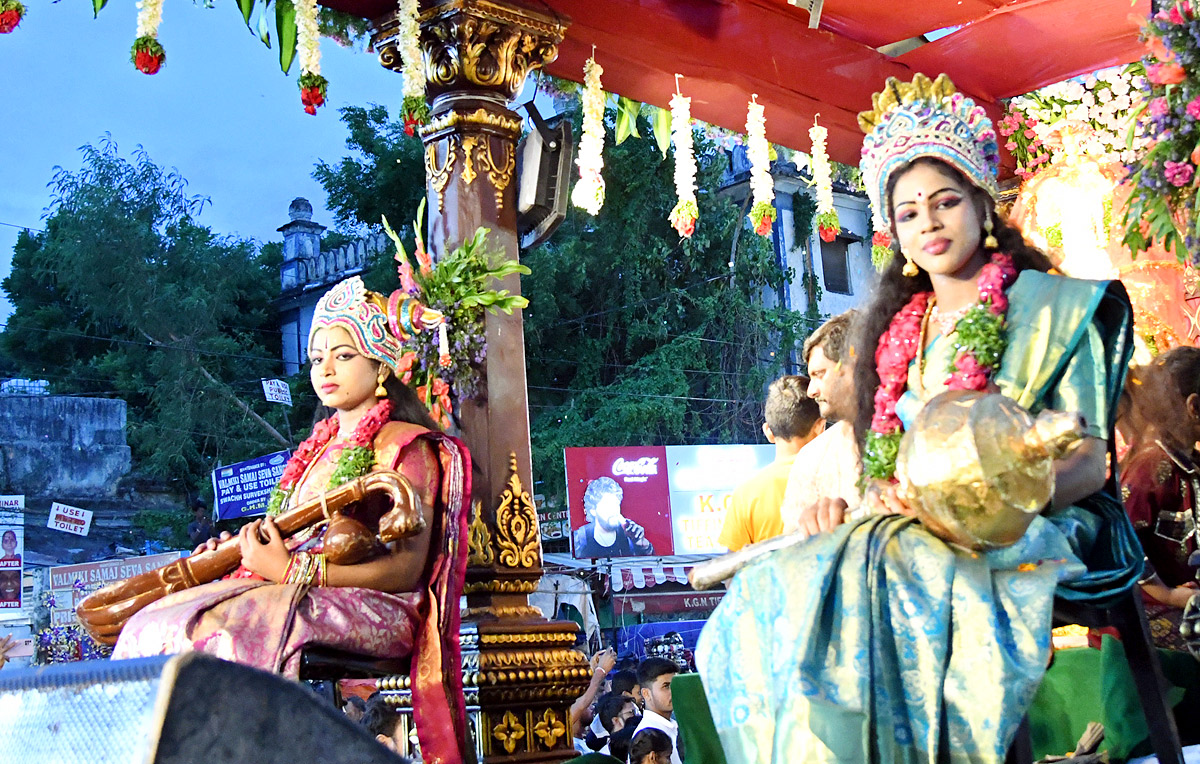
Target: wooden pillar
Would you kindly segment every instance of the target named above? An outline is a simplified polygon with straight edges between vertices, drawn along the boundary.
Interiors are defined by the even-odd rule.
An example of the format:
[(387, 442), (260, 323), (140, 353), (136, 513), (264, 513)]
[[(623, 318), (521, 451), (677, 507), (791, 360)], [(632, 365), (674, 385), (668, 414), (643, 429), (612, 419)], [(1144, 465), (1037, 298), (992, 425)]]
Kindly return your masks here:
[[(571, 649), (578, 631), (574, 623), (548, 621), (527, 602), (543, 572), (538, 518), (530, 494), (532, 479), (522, 314), (486, 314), (487, 356), (478, 398), (462, 403), (459, 416), (476, 468), (462, 640), (469, 701), (478, 698), (478, 711), (472, 713), (478, 749), (486, 762), (559, 761), (573, 756), (569, 705), (586, 687), (591, 675), (583, 655)], [(516, 225), (516, 148), (523, 120), (509, 106), (531, 72), (555, 59), (566, 21), (509, 0), (430, 0), (421, 4), (421, 42), (431, 120), (420, 132), (425, 146), (429, 247), (434, 259), (472, 237), (479, 226), (489, 229), (487, 248), (510, 260), (519, 259)], [(377, 20), (374, 42), (384, 66), (398, 71), (402, 65), (395, 44), (395, 20)], [(499, 286), (519, 295), (520, 278), (512, 275)]]

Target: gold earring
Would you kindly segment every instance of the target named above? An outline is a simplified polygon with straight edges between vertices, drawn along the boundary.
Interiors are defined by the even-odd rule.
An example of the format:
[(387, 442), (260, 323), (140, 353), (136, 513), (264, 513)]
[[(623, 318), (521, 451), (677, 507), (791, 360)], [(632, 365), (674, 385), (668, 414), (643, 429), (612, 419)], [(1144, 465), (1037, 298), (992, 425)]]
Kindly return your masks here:
[(907, 277), (914, 277), (919, 274), (919, 270), (912, 258), (906, 251), (901, 251), (906, 261), (901, 273)]
[(984, 223), (984, 230), (986, 235), (983, 244), (985, 249), (990, 250), (995, 250), (999, 248), (999, 244), (996, 238), (993, 234), (994, 225), (991, 213), (989, 211)]
[(387, 378), (386, 372), (381, 372), (377, 379), (378, 384), (374, 394), (376, 398), (380, 398), (380, 399), (388, 397), (388, 392), (384, 385), (384, 383)]

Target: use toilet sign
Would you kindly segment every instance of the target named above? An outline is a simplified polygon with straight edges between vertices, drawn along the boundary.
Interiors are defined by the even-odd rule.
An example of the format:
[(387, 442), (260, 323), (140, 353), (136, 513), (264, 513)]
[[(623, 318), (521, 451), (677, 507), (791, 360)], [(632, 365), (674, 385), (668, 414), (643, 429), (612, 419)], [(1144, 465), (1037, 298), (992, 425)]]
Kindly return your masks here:
[(53, 502), (47, 528), (66, 532), (82, 536), (87, 536), (89, 532), (93, 514), (92, 510), (87, 510)]

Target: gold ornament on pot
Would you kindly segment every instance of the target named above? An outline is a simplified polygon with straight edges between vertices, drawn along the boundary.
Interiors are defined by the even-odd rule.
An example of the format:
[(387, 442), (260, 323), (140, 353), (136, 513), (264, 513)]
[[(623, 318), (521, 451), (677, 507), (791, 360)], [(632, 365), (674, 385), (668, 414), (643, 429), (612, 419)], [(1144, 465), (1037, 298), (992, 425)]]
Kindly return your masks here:
[(1053, 463), (1084, 437), (1084, 420), (1076, 413), (1044, 411), (1035, 418), (1017, 403), (1002, 395), (968, 391), (951, 391), (935, 397), (921, 410), (900, 443), (896, 472), (900, 490), (927, 529), (947, 542), (977, 552), (1008, 546), (1019, 540), (1033, 520), (1052, 500), (1055, 485)]

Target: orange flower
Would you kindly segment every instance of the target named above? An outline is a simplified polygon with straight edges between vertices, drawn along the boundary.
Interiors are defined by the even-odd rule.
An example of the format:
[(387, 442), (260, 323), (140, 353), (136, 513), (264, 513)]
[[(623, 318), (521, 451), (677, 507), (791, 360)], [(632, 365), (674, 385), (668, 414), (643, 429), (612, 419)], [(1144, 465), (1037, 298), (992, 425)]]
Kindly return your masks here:
[(1153, 64), (1147, 67), (1147, 77), (1152, 83), (1162, 85), (1180, 84), (1185, 80), (1186, 76), (1185, 70), (1181, 65), (1174, 63), (1162, 63), (1158, 64)]
[(1162, 38), (1157, 36), (1151, 35), (1147, 41), (1146, 45), (1151, 55), (1160, 62), (1168, 62), (1173, 61), (1174, 55), (1166, 46)]
[(1200, 144), (1198, 144), (1191, 153), (1190, 158), (1192, 162), (1198, 166), (1200, 166)]
[(435, 396), (439, 396), (446, 395), (449, 391), (449, 385), (443, 380), (439, 378), (434, 378), (431, 383), (432, 387), (432, 391)]

